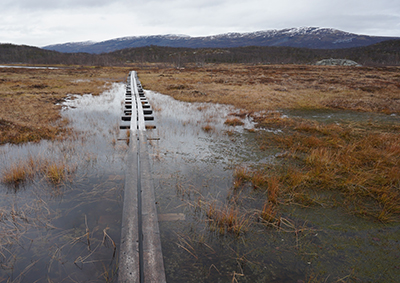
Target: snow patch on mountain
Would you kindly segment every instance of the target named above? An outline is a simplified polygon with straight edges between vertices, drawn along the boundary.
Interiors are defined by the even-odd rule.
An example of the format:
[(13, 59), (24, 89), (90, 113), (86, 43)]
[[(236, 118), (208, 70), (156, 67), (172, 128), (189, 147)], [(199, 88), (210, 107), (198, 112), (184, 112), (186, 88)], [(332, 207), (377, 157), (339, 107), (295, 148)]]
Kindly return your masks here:
[(346, 32), (331, 28), (311, 27), (299, 27), (278, 30), (276, 29), (244, 33), (232, 32), (216, 35), (200, 37), (192, 37), (187, 35), (175, 34), (123, 37), (100, 42), (94, 42), (90, 41), (74, 43), (59, 44), (42, 47), (45, 49), (54, 50), (62, 52), (82, 52), (97, 53), (110, 52), (127, 48), (148, 46), (153, 45), (175, 47), (204, 48), (223, 48), (249, 46), (285, 46), (302, 48), (302, 47), (318, 49), (341, 48), (345, 48), (370, 45), (376, 43), (386, 40), (398, 38), (366, 36), (363, 36)]

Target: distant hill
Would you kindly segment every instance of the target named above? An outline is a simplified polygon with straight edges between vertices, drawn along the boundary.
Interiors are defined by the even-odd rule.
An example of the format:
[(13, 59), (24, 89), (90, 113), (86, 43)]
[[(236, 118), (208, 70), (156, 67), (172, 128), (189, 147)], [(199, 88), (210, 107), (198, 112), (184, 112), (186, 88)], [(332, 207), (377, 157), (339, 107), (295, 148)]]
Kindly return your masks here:
[(162, 62), (171, 63), (179, 67), (189, 63), (195, 63), (200, 65), (204, 63), (239, 63), (284, 64), (313, 64), (320, 60), (329, 58), (346, 59), (352, 60), (362, 65), (373, 66), (383, 66), (388, 65), (395, 66), (400, 65), (400, 39), (387, 41), (364, 47), (357, 47), (341, 49), (316, 49), (289, 47), (263, 46), (252, 46), (229, 48), (197, 48), (199, 49), (152, 46), (133, 48), (129, 48), (108, 53), (107, 55), (112, 56), (117, 62), (131, 62), (140, 63), (153, 62), (151, 63)]
[(142, 36), (120, 38), (99, 42), (82, 42), (48, 45), (42, 49), (64, 52), (83, 52), (99, 54), (111, 52), (128, 48), (141, 47), (154, 45), (155, 46), (194, 48), (224, 48), (254, 46), (280, 46), (319, 49), (337, 49), (366, 46), (387, 40), (400, 38), (359, 35), (329, 28), (305, 27), (288, 29), (260, 31), (249, 33), (229, 33), (212, 36), (200, 37), (192, 37), (184, 35), (164, 35)]
[(0, 44), (0, 63), (3, 64), (63, 64), (72, 65), (76, 64), (93, 65), (105, 65), (108, 60), (108, 56), (101, 56), (93, 54), (83, 53), (61, 53), (61, 52), (45, 50), (37, 47), (23, 45), (5, 44)]
[(115, 66), (130, 63), (164, 63), (178, 67), (184, 66), (188, 63), (194, 63), (200, 66), (206, 63), (234, 63), (279, 64), (312, 64), (323, 59), (331, 58), (352, 60), (362, 65), (369, 66), (400, 66), (400, 39), (385, 41), (368, 46), (339, 49), (317, 49), (290, 47), (264, 46), (252, 46), (228, 48), (185, 48), (154, 46), (150, 46), (124, 49), (108, 53), (99, 54), (79, 53), (65, 53), (41, 49), (36, 47), (7, 44), (0, 44), (0, 64), (13, 64), (17, 63), (36, 64), (69, 64)]

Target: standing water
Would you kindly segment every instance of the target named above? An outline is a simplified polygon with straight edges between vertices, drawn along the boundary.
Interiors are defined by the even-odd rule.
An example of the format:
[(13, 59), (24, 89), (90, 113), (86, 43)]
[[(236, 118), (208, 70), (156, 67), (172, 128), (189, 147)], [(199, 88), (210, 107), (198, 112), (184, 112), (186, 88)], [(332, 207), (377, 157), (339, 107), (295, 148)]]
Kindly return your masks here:
[[(0, 282), (110, 282), (116, 277), (118, 252), (117, 247), (120, 236), (120, 225), (122, 210), (126, 145), (116, 143), (122, 109), (121, 103), (124, 92), (124, 84), (115, 84), (112, 89), (99, 96), (86, 95), (82, 96), (71, 96), (63, 105), (62, 117), (69, 120), (69, 126), (75, 131), (64, 141), (42, 141), (38, 143), (29, 143), (21, 146), (7, 145), (0, 147), (0, 164), (2, 177), (15, 165), (33, 171), (33, 176), (17, 185), (0, 184), (0, 236)], [(56, 173), (52, 173), (51, 168), (57, 168)]]
[[(235, 115), (236, 110), (228, 106), (203, 103), (183, 103), (158, 93), (147, 91), (146, 95), (156, 111), (155, 115), (157, 130), (149, 133), (153, 172), (159, 216), (161, 237), (167, 281), (172, 282), (350, 282), (354, 280), (384, 282), (398, 282), (400, 278), (400, 244), (399, 239), (400, 228), (399, 224), (387, 225), (350, 215), (341, 207), (282, 205), (282, 222), (279, 230), (259, 220), (266, 192), (247, 186), (240, 188), (235, 187), (233, 178), (236, 167), (260, 166), (266, 168), (276, 161), (278, 149), (272, 148), (261, 151), (251, 121), (245, 119), (242, 126), (229, 126), (224, 123), (228, 116)], [(343, 118), (340, 112), (331, 112), (338, 122), (357, 120), (360, 114), (346, 112)], [(294, 113), (310, 119), (318, 119), (320, 113)], [(378, 120), (380, 115), (371, 115)]]
[[(286, 206), (282, 209), (285, 222), (281, 229), (273, 228), (259, 221), (259, 215), (266, 197), (264, 192), (248, 186), (238, 189), (234, 185), (234, 171), (236, 167), (265, 166), (274, 163), (277, 149), (260, 150), (251, 120), (242, 118), (243, 126), (229, 126), (224, 123), (227, 117), (235, 115), (236, 110), (230, 106), (201, 103), (184, 103), (158, 93), (146, 90), (145, 94), (154, 108), (156, 129), (147, 131), (152, 167), (167, 282), (338, 282), (350, 282), (352, 277), (369, 282), (397, 282), (400, 277), (400, 260), (399, 225), (383, 225), (349, 215), (340, 208)], [(16, 164), (20, 166), (27, 164), (36, 169), (33, 177), (17, 185), (0, 184), (0, 282), (117, 282), (120, 231), (127, 150), (126, 141), (118, 141), (124, 91), (124, 84), (115, 84), (112, 90), (99, 96), (71, 96), (64, 104), (63, 117), (69, 120), (74, 132), (64, 141), (48, 141), (20, 146), (6, 145), (0, 147), (0, 167), (3, 175)], [(49, 175), (51, 164), (62, 165), (64, 177), (57, 183)], [(223, 216), (227, 226), (218, 226), (216, 215)]]

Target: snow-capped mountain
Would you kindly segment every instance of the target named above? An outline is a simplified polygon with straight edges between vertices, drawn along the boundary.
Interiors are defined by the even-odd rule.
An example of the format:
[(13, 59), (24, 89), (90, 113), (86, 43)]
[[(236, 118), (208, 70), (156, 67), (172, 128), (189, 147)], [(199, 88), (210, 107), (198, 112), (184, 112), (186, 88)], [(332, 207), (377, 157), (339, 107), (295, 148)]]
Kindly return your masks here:
[(230, 33), (201, 37), (193, 37), (185, 35), (175, 35), (171, 34), (165, 35), (139, 36), (119, 38), (100, 42), (84, 42), (57, 44), (43, 47), (43, 49), (74, 53), (78, 52), (97, 53), (106, 53), (127, 48), (148, 46), (152, 45), (161, 46), (178, 47), (201, 48), (220, 48), (250, 46), (285, 46), (318, 49), (333, 49), (346, 48), (370, 45), (387, 40), (394, 39), (400, 39), (395, 37), (380, 37), (354, 34), (330, 28), (305, 27), (295, 28), (277, 30), (270, 30), (247, 33)]

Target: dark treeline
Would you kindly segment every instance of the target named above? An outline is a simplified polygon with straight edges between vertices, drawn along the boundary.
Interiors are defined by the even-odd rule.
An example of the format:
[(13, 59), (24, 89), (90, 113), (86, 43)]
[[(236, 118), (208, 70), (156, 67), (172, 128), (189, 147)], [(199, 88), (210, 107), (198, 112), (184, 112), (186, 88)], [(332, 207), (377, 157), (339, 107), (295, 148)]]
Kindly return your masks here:
[(203, 48), (199, 49), (179, 48), (152, 46), (148, 47), (132, 48), (125, 49), (109, 53), (121, 62), (134, 62), (138, 63), (153, 62), (160, 62), (173, 63), (176, 67), (184, 66), (185, 63), (194, 63), (198, 64), (209, 63), (251, 63), (274, 64), (313, 64), (321, 59), (332, 58), (349, 59), (357, 62), (363, 65), (375, 66), (390, 65), (395, 66), (400, 65), (400, 39), (393, 41), (388, 41), (365, 47), (361, 47), (345, 49), (315, 49), (284, 47), (261, 47), (257, 46), (230, 48)]
[(62, 53), (54, 51), (49, 51), (34, 47), (5, 44), (0, 44), (0, 63), (5, 64), (14, 64), (18, 63), (35, 64), (58, 64), (75, 65), (116, 66), (131, 63), (164, 63), (178, 67), (182, 67), (189, 63), (194, 63), (200, 66), (206, 63), (250, 63), (273, 64), (312, 64), (322, 59), (331, 58), (349, 59), (368, 66), (383, 66), (387, 65), (396, 66), (400, 65), (400, 40), (392, 40), (365, 47), (361, 47), (345, 49), (336, 49), (332, 50), (283, 47), (260, 47), (256, 46), (232, 48), (180, 48), (152, 46), (125, 49), (108, 53), (99, 54), (79, 53)]
[(115, 61), (113, 57), (105, 55), (99, 55), (84, 53), (62, 53), (54, 51), (50, 51), (30, 46), (7, 44), (0, 44), (0, 64), (38, 64), (55, 65), (59, 64), (68, 65), (91, 65), (95, 66), (100, 65), (111, 65)]

